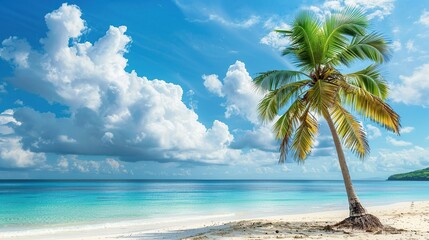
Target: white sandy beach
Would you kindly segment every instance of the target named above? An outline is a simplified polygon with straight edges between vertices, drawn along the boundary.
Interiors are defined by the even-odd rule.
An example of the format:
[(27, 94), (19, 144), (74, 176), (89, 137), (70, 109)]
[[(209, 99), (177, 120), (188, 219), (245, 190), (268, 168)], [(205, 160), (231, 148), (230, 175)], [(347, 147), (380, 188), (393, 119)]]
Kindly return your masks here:
[(0, 232), (0, 239), (83, 239), (87, 240), (92, 239), (190, 239), (194, 240), (207, 239), (429, 239), (429, 201), (422, 202), (406, 202), (383, 206), (371, 207), (366, 210), (379, 217), (384, 224), (397, 229), (392, 231), (366, 232), (351, 230), (324, 230), (324, 226), (336, 223), (347, 216), (347, 211), (330, 211), (313, 213), (249, 219), (243, 219), (237, 214), (195, 217), (187, 219), (181, 218), (143, 223), (139, 221), (112, 224), (94, 225), (77, 228), (73, 227), (57, 229), (56, 228), (27, 232)]

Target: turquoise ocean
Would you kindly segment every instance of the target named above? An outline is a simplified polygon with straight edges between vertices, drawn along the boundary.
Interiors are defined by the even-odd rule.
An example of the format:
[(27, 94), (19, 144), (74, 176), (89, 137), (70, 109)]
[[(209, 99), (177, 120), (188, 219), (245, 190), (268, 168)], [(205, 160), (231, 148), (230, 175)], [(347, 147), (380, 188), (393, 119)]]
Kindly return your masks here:
[[(151, 219), (162, 219), (198, 216), (207, 216), (219, 214), (243, 214), (250, 213), (254, 216), (281, 215), (332, 210), (347, 210), (347, 203), (343, 181), (328, 181), (256, 180), (252, 181), (246, 180), (111, 180), (107, 181), (59, 180), (0, 180), (0, 232), (11, 231), (29, 230), (50, 227), (58, 227), (116, 222), (123, 221), (151, 221)], [(361, 200), (366, 206), (375, 206), (407, 201), (429, 200), (429, 186), (428, 182), (386, 181), (355, 181), (354, 185)]]

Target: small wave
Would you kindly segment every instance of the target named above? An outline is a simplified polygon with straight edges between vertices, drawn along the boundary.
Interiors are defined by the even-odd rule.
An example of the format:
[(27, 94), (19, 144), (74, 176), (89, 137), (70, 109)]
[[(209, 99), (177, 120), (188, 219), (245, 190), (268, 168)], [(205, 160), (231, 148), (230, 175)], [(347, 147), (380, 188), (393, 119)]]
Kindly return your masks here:
[(178, 222), (185, 222), (189, 220), (194, 220), (192, 221), (200, 220), (215, 219), (226, 218), (235, 216), (234, 212), (227, 214), (222, 214), (199, 216), (176, 216), (172, 218), (144, 219), (132, 220), (116, 222), (99, 223), (93, 224), (81, 225), (77, 225), (62, 227), (54, 227), (33, 229), (23, 230), (16, 230), (10, 231), (0, 232), (0, 239), (3, 237), (24, 237), (42, 235), (49, 235), (58, 234), (66, 232), (76, 232), (98, 230), (104, 229), (123, 228), (139, 226), (143, 227), (149, 225), (159, 225)]

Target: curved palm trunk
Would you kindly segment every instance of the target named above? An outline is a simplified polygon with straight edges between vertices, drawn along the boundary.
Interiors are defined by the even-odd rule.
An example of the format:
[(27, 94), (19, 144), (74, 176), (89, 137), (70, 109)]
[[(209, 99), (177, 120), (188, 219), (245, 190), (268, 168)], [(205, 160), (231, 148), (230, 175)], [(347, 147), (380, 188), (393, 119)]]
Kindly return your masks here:
[(327, 114), (324, 116), (329, 126), (335, 145), (342, 174), (347, 194), (348, 198), (350, 214), (350, 217), (355, 217), (362, 216), (366, 214), (365, 210), (361, 204), (354, 190), (350, 176), (348, 168), (346, 163), (344, 154), (341, 143), (340, 141), (333, 122), (330, 116)]

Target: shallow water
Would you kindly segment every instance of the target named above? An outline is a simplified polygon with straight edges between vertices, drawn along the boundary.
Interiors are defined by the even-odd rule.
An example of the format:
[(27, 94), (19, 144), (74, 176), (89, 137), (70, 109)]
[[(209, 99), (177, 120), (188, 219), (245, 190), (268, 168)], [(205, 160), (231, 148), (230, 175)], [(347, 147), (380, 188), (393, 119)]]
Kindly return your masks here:
[[(199, 216), (236, 213), (246, 215), (246, 213), (269, 215), (287, 214), (342, 209), (347, 209), (346, 195), (342, 181), (281, 181), (192, 180), (167, 180), (161, 181), (157, 180), (81, 181), (18, 181), (0, 180), (0, 231), (38, 228), (101, 223), (135, 220), (149, 221), (153, 219), (159, 219), (184, 216)], [(367, 206), (381, 205), (398, 202), (407, 201), (429, 200), (429, 184), (424, 182), (376, 181), (354, 181), (355, 188), (363, 203)]]

